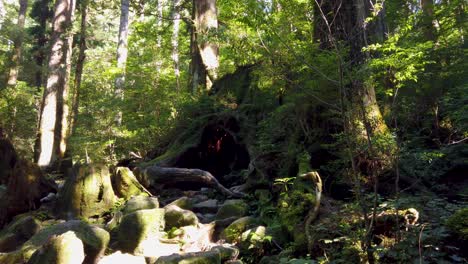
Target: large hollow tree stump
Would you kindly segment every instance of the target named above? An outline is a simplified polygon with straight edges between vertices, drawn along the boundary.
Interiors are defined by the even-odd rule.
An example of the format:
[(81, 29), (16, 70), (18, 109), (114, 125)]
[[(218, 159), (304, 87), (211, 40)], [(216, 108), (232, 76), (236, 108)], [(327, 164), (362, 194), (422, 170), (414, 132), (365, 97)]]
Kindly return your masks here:
[(194, 183), (201, 184), (214, 189), (227, 196), (242, 197), (244, 194), (233, 192), (231, 191), (218, 182), (218, 180), (210, 173), (206, 171), (198, 169), (172, 168), (168, 168), (156, 166), (151, 166), (144, 168), (135, 168), (134, 172), (139, 182), (147, 188), (152, 187), (163, 186), (167, 184), (184, 183)]
[(0, 228), (11, 220), (16, 215), (27, 212), (27, 211), (37, 209), (40, 205), (40, 199), (51, 192), (56, 192), (57, 188), (54, 182), (47, 180), (37, 165), (25, 160), (20, 159), (15, 164), (8, 179), (7, 189), (0, 193)]
[(57, 216), (66, 219), (71, 219), (79, 217), (89, 218), (87, 217), (99, 216), (113, 207), (117, 199), (112, 188), (109, 169), (105, 166), (101, 165), (76, 165), (68, 176), (62, 189), (59, 191), (57, 203), (55, 210)]

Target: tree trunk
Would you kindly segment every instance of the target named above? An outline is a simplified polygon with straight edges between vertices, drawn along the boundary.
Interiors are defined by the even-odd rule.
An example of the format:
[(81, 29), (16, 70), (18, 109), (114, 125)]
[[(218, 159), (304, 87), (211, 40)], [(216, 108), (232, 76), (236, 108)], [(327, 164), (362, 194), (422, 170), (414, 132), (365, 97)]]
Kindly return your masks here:
[(173, 21), (173, 25), (172, 44), (172, 57), (174, 65), (174, 70), (176, 81), (176, 91), (180, 91), (180, 74), (179, 51), (179, 35), (181, 19), (180, 10), (181, 0), (174, 0), (173, 12), (172, 17)]
[(421, 8), (423, 12), (422, 22), (424, 37), (428, 40), (434, 41), (435, 39), (435, 34), (434, 21), (433, 23), (434, 17), (434, 4), (433, 0), (421, 0)]
[[(117, 52), (117, 67), (119, 70), (119, 75), (116, 79), (115, 84), (115, 94), (118, 99), (123, 100), (124, 95), (125, 75), (126, 65), (128, 54), (128, 44), (129, 22), (129, 0), (121, 0), (121, 14), (120, 19), (119, 34)], [(122, 112), (120, 108), (116, 117), (116, 122), (119, 127), (122, 122)]]
[(46, 86), (44, 90), (43, 103), (39, 130), (40, 140), (40, 153), (38, 161), (38, 165), (44, 168), (49, 167), (54, 164), (57, 160), (63, 157), (65, 148), (64, 141), (64, 137), (67, 126), (67, 107), (64, 106), (67, 102), (68, 83), (71, 57), (71, 46), (73, 38), (70, 32), (75, 4), (75, 0), (57, 0), (55, 6), (55, 10), (53, 22), (53, 30), (51, 38), (51, 51), (48, 65), (49, 71)]
[(218, 26), (216, 0), (193, 0), (193, 18), (194, 24), (192, 28), (191, 48), (192, 54), (192, 63), (191, 67), (192, 85), (194, 91), (198, 89), (198, 85), (200, 84), (205, 87), (206, 90), (210, 90), (214, 81), (217, 79), (217, 72), (219, 65), (219, 48), (214, 39), (217, 32)]
[[(164, 7), (164, 1), (162, 0), (157, 0), (157, 12), (158, 16), (157, 21), (157, 31), (158, 31), (156, 47), (158, 51), (159, 54), (161, 54), (162, 42), (163, 13)], [(156, 62), (156, 73), (158, 77), (157, 79), (159, 79), (162, 63), (162, 57), (163, 56), (159, 55)]]
[(43, 68), (46, 57), (44, 50), (45, 45), (46, 46), (48, 39), (46, 35), (47, 27), (47, 23), (50, 17), (50, 13), (48, 5), (50, 0), (40, 0), (34, 4), (33, 9), (40, 9), (34, 13), (36, 13), (36, 21), (38, 25), (38, 32), (35, 36), (35, 42), (36, 49), (34, 53), (35, 62), (36, 62), (37, 69), (35, 73), (35, 84), (39, 91), (41, 86), (42, 88), (43, 82), (43, 75), (44, 77)]
[(79, 52), (78, 57), (76, 65), (74, 85), (74, 92), (72, 102), (72, 114), (70, 120), (70, 129), (69, 133), (72, 135), (76, 127), (76, 122), (79, 110), (79, 100), (84, 64), (86, 57), (86, 52), (85, 54), (87, 48), (86, 44), (87, 34), (87, 16), (88, 0), (81, 0), (81, 22), (80, 29)]
[(19, 0), (20, 7), (19, 10), (17, 23), (16, 34), (14, 41), (14, 50), (12, 58), (12, 65), (10, 69), (7, 84), (12, 87), (16, 86), (17, 82), (21, 58), (23, 38), (24, 38), (23, 33), (26, 16), (26, 13), (28, 5), (28, 0)]
[(6, 11), (4, 5), (3, 0), (0, 0), (0, 29), (2, 28), (5, 16), (6, 16)]

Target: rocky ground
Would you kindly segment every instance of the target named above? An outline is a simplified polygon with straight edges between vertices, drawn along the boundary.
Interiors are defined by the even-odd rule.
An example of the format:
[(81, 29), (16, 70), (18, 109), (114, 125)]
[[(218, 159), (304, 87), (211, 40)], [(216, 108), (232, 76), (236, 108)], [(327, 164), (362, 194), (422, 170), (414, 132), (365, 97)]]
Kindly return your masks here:
[(149, 190), (152, 186), (143, 186), (129, 168), (117, 168), (111, 173), (107, 167), (94, 165), (82, 165), (74, 168), (72, 173), (65, 178), (54, 177), (58, 183), (58, 192), (49, 194), (41, 199), (38, 209), (15, 216), (0, 234), (0, 263), (176, 263), (243, 263), (238, 259), (239, 249), (262, 241), (269, 231), (254, 217), (249, 216), (249, 206), (246, 201), (240, 198), (229, 197), (212, 188), (202, 187), (197, 191), (185, 191), (174, 188), (163, 189), (156, 197)]

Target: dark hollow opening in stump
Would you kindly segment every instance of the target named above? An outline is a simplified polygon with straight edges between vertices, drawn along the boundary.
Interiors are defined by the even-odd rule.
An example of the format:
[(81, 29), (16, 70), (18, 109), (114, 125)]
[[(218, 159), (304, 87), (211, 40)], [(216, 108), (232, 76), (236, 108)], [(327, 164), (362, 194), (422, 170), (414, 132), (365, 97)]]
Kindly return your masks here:
[(246, 147), (242, 144), (238, 143), (232, 132), (223, 126), (215, 124), (206, 126), (203, 131), (200, 143), (198, 146), (190, 148), (181, 155), (176, 161), (174, 165), (179, 168), (195, 168), (207, 171), (217, 178), (222, 184), (229, 184), (224, 177), (234, 171), (239, 171), (248, 168), (250, 157)]

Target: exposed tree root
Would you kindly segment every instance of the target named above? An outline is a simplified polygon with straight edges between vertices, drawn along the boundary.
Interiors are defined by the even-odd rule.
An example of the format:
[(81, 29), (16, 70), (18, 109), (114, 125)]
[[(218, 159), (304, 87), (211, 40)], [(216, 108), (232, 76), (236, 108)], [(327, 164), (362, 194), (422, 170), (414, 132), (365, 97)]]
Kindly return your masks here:
[(152, 166), (144, 168), (135, 168), (134, 173), (141, 184), (147, 188), (151, 186), (179, 183), (199, 183), (215, 189), (225, 195), (232, 197), (241, 197), (246, 196), (242, 193), (234, 192), (228, 189), (218, 182), (218, 180), (210, 173), (206, 171), (198, 169), (172, 168), (168, 168), (156, 166)]

